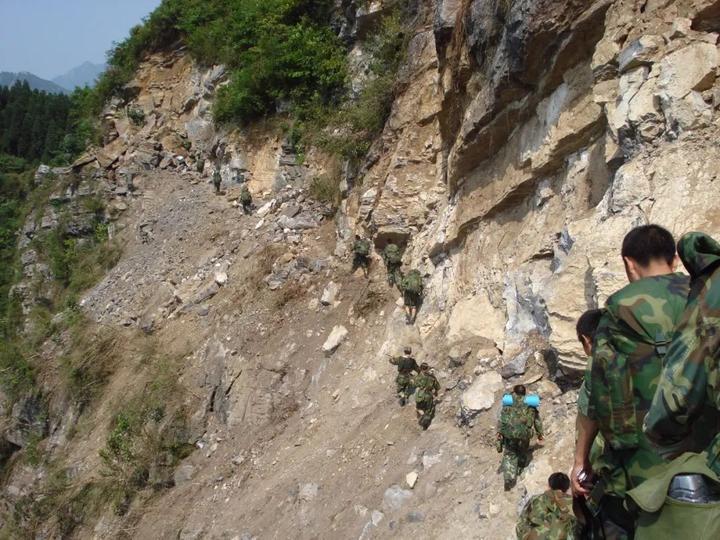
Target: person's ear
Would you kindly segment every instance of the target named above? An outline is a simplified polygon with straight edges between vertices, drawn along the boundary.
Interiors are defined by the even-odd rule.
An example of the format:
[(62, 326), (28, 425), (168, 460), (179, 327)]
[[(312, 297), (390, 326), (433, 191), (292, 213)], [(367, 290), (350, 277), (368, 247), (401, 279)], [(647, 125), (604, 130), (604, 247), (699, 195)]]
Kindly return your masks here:
[(676, 253), (671, 264), (671, 268), (673, 272), (675, 272), (679, 266), (681, 262), (681, 261), (678, 254)]
[(591, 356), (592, 352), (592, 339), (590, 336), (582, 335), (581, 340), (583, 348), (584, 351), (587, 356)]
[(632, 282), (639, 280), (641, 278), (638, 265), (635, 260), (629, 257), (623, 257), (623, 261), (625, 266), (626, 273), (629, 281)]

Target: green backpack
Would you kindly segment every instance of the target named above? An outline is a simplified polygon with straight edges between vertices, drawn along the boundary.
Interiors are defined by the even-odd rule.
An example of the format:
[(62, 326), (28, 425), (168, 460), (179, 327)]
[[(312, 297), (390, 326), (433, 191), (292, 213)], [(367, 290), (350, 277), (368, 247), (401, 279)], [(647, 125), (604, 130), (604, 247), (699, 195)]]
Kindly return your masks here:
[(247, 187), (245, 186), (244, 186), (240, 194), (240, 202), (244, 204), (249, 204), (252, 202), (252, 198), (250, 193)]
[(401, 287), (404, 292), (408, 292), (412, 294), (420, 295), (423, 290), (422, 276), (418, 270), (411, 270), (402, 280)]
[(532, 436), (532, 432), (536, 411), (521, 401), (515, 400), (514, 404), (502, 407), (500, 422), (500, 432), (503, 437), (509, 439), (514, 439), (529, 440)]
[(354, 245), (353, 250), (355, 254), (360, 256), (367, 257), (370, 252), (370, 242), (364, 239), (360, 239), (355, 241)]
[(401, 253), (399, 248), (396, 244), (388, 244), (384, 250), (384, 257), (387, 264), (397, 265), (401, 263), (402, 259)]

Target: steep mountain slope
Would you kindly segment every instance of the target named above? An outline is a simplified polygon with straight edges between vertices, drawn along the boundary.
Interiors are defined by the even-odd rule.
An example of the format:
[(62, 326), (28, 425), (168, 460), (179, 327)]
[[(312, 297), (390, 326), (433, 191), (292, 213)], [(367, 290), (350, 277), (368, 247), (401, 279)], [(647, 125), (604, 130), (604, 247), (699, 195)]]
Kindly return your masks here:
[[(501, 2), (439, 0), (419, 9), (405, 27), (412, 36), (392, 110), (383, 132), (358, 170), (314, 149), (300, 158), (280, 126), (268, 122), (237, 130), (214, 125), (210, 111), (216, 89), (226, 83), (224, 68), (196, 66), (182, 48), (147, 56), (127, 90), (104, 110), (104, 147), (93, 149), (60, 176), (73, 177), (25, 227), (23, 301), (27, 313), (44, 294), (35, 277), (49, 271), (31, 253), (34, 239), (66, 219), (82, 224), (94, 194), (106, 201), (109, 236), (124, 245), (118, 264), (78, 302), (88, 327), (111, 331), (105, 387), (82, 406), (57, 382), (73, 342), (68, 331), (43, 346), (39, 387), (47, 402), (47, 435), (39, 444), (30, 427), (43, 421), (28, 395), (8, 411), (3, 433), (11, 449), (4, 488), (5, 521), (42, 537), (115, 538), (512, 538), (517, 512), (528, 496), (541, 491), (550, 472), (570, 469), (577, 379), (584, 364), (573, 327), (581, 311), (598, 305), (626, 280), (617, 250), (630, 227), (651, 220), (679, 234), (693, 228), (720, 235), (716, 193), (718, 114), (718, 1), (521, 0)], [(520, 381), (542, 396), (547, 435), (515, 489), (503, 492), (493, 428), (502, 390)], [(415, 325), (406, 325), (396, 290), (388, 288), (380, 257), (375, 253), (369, 279), (350, 271), (349, 248), (354, 232), (371, 233), (378, 248), (390, 239), (406, 243), (404, 266), (422, 269), (427, 294)], [(401, 409), (394, 398), (394, 370), (386, 358), (410, 344), (419, 360), (431, 362), (443, 386), (436, 419), (427, 431), (419, 430), (411, 405)], [(353, 55), (361, 66), (365, 42), (385, 8), (380, 1), (365, 7), (357, 8), (346, 26), (355, 28)], [(343, 194), (337, 210), (313, 198), (313, 178), (339, 175)], [(237, 206), (238, 178), (247, 179), (257, 210), (245, 216)], [(123, 490), (113, 506), (87, 503), (113, 494), (103, 482), (108, 478)], [(215, 166), (222, 170), (224, 195), (215, 195), (209, 181)], [(45, 453), (36, 461), (23, 458), (39, 447)]]

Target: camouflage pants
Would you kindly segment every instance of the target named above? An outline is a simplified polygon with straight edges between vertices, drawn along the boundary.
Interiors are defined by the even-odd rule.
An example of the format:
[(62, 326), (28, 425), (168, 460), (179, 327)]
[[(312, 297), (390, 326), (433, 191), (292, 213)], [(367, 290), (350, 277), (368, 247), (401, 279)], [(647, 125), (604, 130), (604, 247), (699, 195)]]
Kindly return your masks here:
[(399, 285), (402, 279), (401, 270), (401, 265), (387, 264), (388, 284), (391, 285)]
[(503, 473), (504, 481), (506, 486), (514, 485), (520, 472), (529, 464), (529, 440), (519, 439), (509, 439), (505, 438), (503, 442), (503, 455), (501, 467)]
[(355, 253), (353, 259), (352, 272), (355, 272), (359, 268), (363, 268), (363, 272), (367, 272), (370, 264), (370, 260), (368, 256), (362, 255)]
[(404, 303), (405, 307), (413, 307), (417, 308), (421, 302), (420, 295), (409, 291), (404, 291), (403, 295)]
[(407, 399), (412, 393), (412, 377), (407, 374), (398, 374), (396, 378), (396, 386), (397, 396), (400, 398)]
[(423, 429), (427, 429), (433, 420), (435, 413), (435, 405), (434, 398), (429, 394), (425, 392), (421, 392), (416, 395), (416, 410), (421, 413), (418, 419), (418, 423)]

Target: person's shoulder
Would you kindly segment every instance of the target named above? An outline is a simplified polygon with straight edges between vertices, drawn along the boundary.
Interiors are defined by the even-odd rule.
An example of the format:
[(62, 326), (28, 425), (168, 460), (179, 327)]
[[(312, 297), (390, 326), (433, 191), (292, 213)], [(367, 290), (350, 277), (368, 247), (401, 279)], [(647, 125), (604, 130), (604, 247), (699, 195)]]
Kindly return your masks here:
[(687, 297), (689, 290), (689, 277), (680, 273), (671, 273), (658, 276), (647, 277), (628, 284), (611, 295), (606, 302), (606, 312), (602, 317), (617, 317), (619, 310), (646, 304), (656, 299), (678, 298), (684, 301)]

